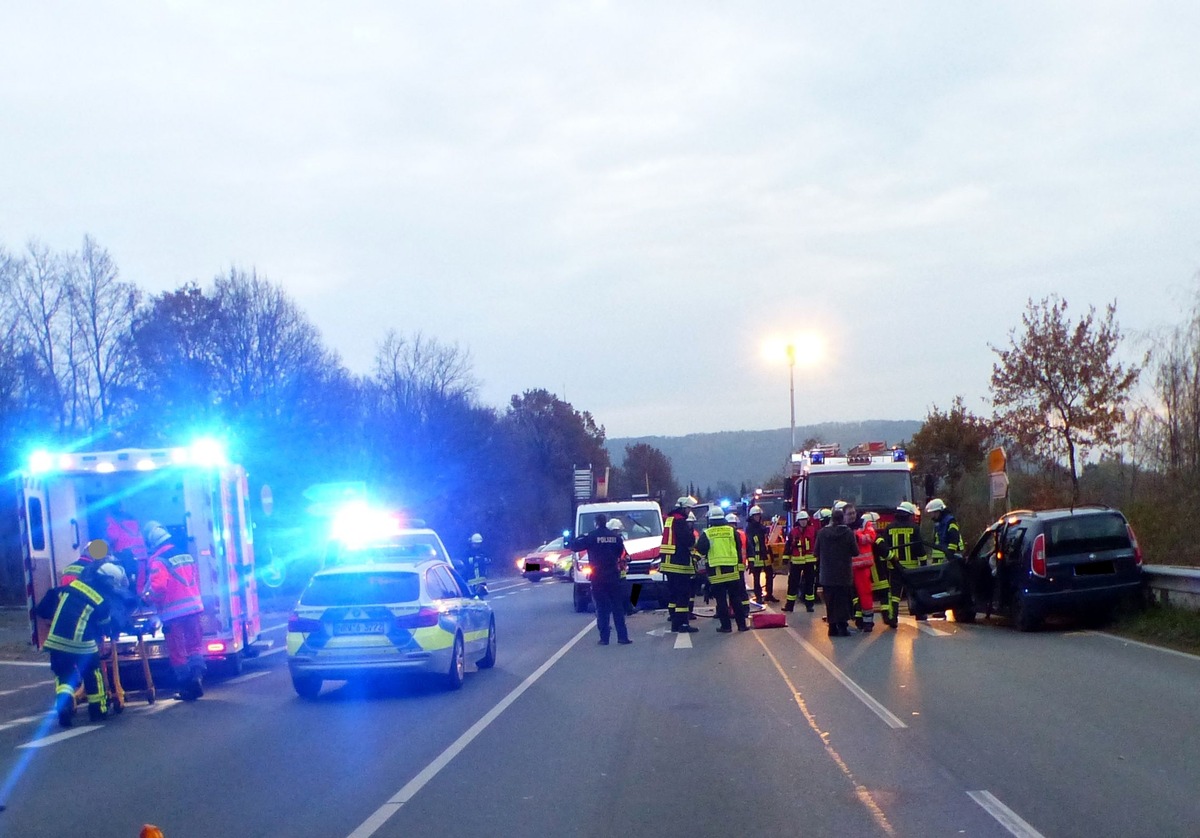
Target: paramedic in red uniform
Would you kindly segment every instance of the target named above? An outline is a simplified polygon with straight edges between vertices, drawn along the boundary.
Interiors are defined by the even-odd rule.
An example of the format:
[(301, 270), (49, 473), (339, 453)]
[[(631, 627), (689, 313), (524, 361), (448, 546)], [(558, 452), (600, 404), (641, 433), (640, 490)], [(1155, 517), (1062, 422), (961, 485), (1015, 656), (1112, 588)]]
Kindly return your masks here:
[(136, 590), (144, 590), (146, 584), (148, 551), (138, 521), (124, 509), (123, 503), (118, 502), (115, 508), (106, 515), (105, 534), (110, 547), (110, 553), (125, 571), (127, 577)]
[(192, 702), (203, 695), (202, 680), (206, 667), (203, 652), (203, 632), (201, 618), (204, 609), (200, 590), (197, 564), (194, 557), (176, 547), (169, 532), (159, 523), (152, 521), (145, 526), (145, 543), (153, 551), (148, 559), (150, 580), (149, 598), (162, 620), (170, 664), (180, 687), (178, 697)]

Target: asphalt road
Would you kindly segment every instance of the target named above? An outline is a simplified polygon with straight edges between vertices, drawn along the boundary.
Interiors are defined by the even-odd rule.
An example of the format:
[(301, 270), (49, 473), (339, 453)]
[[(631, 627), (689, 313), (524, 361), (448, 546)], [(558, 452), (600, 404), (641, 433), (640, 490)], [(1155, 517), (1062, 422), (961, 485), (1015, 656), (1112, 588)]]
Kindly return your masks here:
[[(237, 679), (210, 682), (205, 699), (190, 705), (164, 698), (154, 705), (134, 704), (116, 720), (61, 731), (47, 712), (52, 696), (48, 667), (0, 663), (0, 835), (136, 836), (142, 823), (156, 823), (169, 838), (196, 836), (611, 836), (778, 835), (913, 836), (1194, 836), (1200, 834), (1200, 659), (1143, 647), (1102, 634), (1061, 628), (1025, 636), (999, 624), (903, 623), (899, 630), (830, 640), (818, 614), (792, 614), (789, 629), (716, 635), (714, 620), (700, 620), (702, 632), (684, 638), (666, 633), (662, 613), (642, 612), (630, 619), (634, 645), (598, 647), (590, 618), (573, 613), (566, 584), (504, 580), (492, 586), (499, 633), (499, 663), (493, 671), (470, 671), (463, 691), (448, 694), (427, 680), (365, 686), (330, 684), (314, 703), (293, 694), (282, 653), (258, 658)], [(282, 649), (283, 629), (277, 625), (266, 635)]]

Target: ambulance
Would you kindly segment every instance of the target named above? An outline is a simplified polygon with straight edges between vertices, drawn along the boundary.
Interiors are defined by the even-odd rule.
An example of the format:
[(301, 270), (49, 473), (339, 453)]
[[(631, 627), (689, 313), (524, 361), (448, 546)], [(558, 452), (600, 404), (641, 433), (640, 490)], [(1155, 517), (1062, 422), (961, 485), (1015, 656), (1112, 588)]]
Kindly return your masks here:
[(859, 512), (877, 512), (884, 523), (890, 522), (899, 503), (913, 500), (912, 464), (903, 448), (889, 447), (883, 442), (869, 442), (855, 446), (844, 455), (837, 444), (823, 445), (791, 455), (791, 512), (807, 511), (810, 515), (822, 508), (832, 508), (837, 500), (852, 502)]
[[(20, 532), (33, 644), (40, 648), (50, 626), (33, 612), (36, 604), (48, 590), (59, 585), (63, 570), (78, 558), (91, 539), (108, 539), (110, 518), (160, 523), (171, 533), (174, 543), (197, 559), (203, 603), (204, 650), (209, 663), (231, 675), (240, 671), (243, 658), (255, 655), (251, 646), (261, 631), (246, 469), (228, 461), (220, 443), (203, 439), (189, 446), (92, 452), (35, 452), (20, 477)], [(145, 638), (151, 659), (168, 657), (160, 626), (150, 617)], [(121, 658), (134, 658), (136, 638), (123, 636), (118, 647)], [(145, 585), (145, 573), (140, 580), (130, 584)]]

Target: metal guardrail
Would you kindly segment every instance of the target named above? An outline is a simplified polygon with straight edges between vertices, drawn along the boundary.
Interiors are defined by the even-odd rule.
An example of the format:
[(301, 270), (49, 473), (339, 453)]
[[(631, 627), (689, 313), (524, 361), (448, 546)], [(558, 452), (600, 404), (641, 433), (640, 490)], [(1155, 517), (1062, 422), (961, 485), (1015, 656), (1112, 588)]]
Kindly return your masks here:
[(1170, 605), (1191, 610), (1200, 610), (1200, 568), (1151, 565), (1144, 565), (1143, 576), (1148, 595), (1151, 600), (1164, 605)]

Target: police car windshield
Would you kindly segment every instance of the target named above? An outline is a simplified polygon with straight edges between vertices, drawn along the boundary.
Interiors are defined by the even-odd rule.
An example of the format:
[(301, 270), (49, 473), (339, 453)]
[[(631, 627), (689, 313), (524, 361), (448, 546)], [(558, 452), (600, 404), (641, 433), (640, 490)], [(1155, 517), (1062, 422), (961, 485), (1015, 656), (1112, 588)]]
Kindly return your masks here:
[[(605, 513), (609, 520), (616, 519), (622, 521), (624, 536), (632, 539), (662, 535), (662, 525), (660, 513), (655, 509), (633, 510), (619, 510)], [(595, 513), (587, 513), (581, 512), (577, 522), (577, 532), (582, 534), (592, 531), (595, 527)]]
[(419, 576), (414, 572), (390, 572), (337, 573), (314, 576), (300, 598), (300, 604), (308, 606), (369, 605), (378, 605), (411, 602), (419, 598), (420, 589)]
[(812, 474), (808, 477), (805, 504), (807, 509), (812, 510), (832, 507), (838, 499), (853, 502), (860, 512), (871, 508), (893, 510), (901, 501), (912, 501), (912, 481), (909, 471), (848, 471)]

